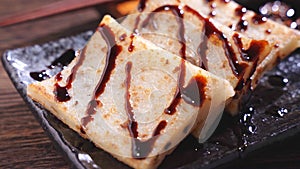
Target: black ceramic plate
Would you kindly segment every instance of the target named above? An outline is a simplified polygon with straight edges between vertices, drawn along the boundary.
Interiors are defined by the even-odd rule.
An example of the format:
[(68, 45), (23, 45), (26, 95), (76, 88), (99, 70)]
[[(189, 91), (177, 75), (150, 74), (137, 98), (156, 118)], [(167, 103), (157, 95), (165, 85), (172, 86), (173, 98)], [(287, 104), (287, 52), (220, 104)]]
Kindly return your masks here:
[[(224, 115), (220, 124), (217, 130), (211, 138), (205, 144), (198, 144), (195, 139), (190, 136), (183, 141), (172, 154), (167, 157), (159, 168), (212, 168), (235, 159), (239, 158), (252, 151), (300, 132), (300, 50), (297, 50), (275, 68), (263, 77), (254, 92), (249, 95), (249, 99), (245, 105), (240, 115), (234, 118)], [(75, 36), (64, 38), (48, 43), (10, 50), (6, 51), (2, 59), (3, 65), (18, 91), (32, 110), (32, 111), (43, 127), (57, 146), (74, 167), (79, 168), (112, 168), (123, 169), (128, 167), (115, 159), (107, 153), (102, 150), (97, 148), (90, 142), (82, 138), (53, 116), (39, 105), (26, 96), (26, 85), (35, 81), (29, 75), (30, 72), (43, 70), (64, 52), (69, 49), (79, 49), (83, 47), (93, 32), (89, 31)]]

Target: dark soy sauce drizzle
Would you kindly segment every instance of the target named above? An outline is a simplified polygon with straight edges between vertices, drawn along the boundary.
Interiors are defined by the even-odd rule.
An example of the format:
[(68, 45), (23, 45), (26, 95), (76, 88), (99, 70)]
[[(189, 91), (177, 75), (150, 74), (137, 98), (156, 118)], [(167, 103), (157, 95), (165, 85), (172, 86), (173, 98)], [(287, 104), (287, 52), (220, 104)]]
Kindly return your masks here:
[(215, 17), (217, 13), (216, 12), (215, 10), (212, 10), (209, 14), (210, 17)]
[(272, 30), (270, 29), (268, 29), (264, 32), (267, 34), (271, 34), (272, 32)]
[(144, 11), (144, 8), (145, 10), (147, 0), (140, 0), (138, 6), (138, 11), (140, 12)]
[[(136, 33), (137, 35), (138, 33), (138, 26), (140, 22), (140, 13), (136, 18), (133, 30), (131, 31), (133, 32), (130, 37), (131, 39), (130, 46), (129, 44), (128, 51), (131, 52), (132, 52), (134, 48), (133, 40)], [(147, 0), (140, 0), (137, 8), (139, 12), (143, 12), (146, 6), (146, 4)]]
[(138, 28), (138, 26), (140, 22), (140, 13), (136, 18), (135, 22), (134, 27), (130, 36), (131, 41), (130, 42), (128, 49), (129, 52), (132, 52), (133, 51), (135, 46), (134, 46), (133, 42), (135, 35), (139, 33)]
[(245, 20), (244, 15), (246, 14), (247, 10), (245, 7), (239, 6), (239, 7), (235, 9), (235, 14), (240, 17), (240, 19), (236, 26), (236, 30), (241, 31), (242, 31), (242, 32), (247, 30), (248, 25), (248, 21)]
[(181, 96), (185, 102), (194, 106), (201, 107), (206, 97), (205, 91), (207, 83), (207, 79), (205, 77), (198, 74), (199, 75), (194, 76), (189, 82), (187, 86), (182, 89), (182, 96)]
[[(199, 75), (192, 77), (192, 78), (186, 87), (183, 87), (183, 82), (180, 82), (179, 80), (178, 86), (179, 84), (179, 89), (177, 89), (177, 93), (168, 108), (166, 108), (164, 112), (167, 114), (172, 115), (176, 112), (176, 107), (177, 107), (179, 103), (181, 98), (187, 103), (192, 105), (194, 106), (201, 107), (203, 103), (206, 98), (205, 90), (206, 88), (207, 82), (206, 78), (200, 75)], [(181, 65), (183, 68), (186, 68), (182, 66), (184, 63), (183, 61)]]
[(132, 33), (130, 37), (131, 41), (129, 45), (128, 50), (130, 52), (132, 52), (135, 46), (134, 47), (133, 40), (135, 35), (133, 34)]
[[(186, 58), (185, 53), (186, 47), (184, 35), (185, 31), (184, 30), (184, 25), (182, 19), (185, 11), (192, 13), (205, 23), (204, 29), (206, 37), (211, 37), (209, 36), (216, 35), (223, 43), (223, 48), (226, 56), (229, 62), (231, 68), (234, 74), (238, 77), (242, 76), (246, 65), (244, 64), (239, 64), (237, 58), (231, 45), (225, 35), (212, 24), (209, 19), (202, 16), (196, 11), (192, 9), (187, 6), (183, 7), (184, 11), (178, 7), (174, 5), (166, 5), (158, 8), (153, 11), (154, 12), (167, 11), (171, 10), (171, 11), (177, 18), (177, 22), (179, 25), (178, 38), (182, 46), (180, 50), (181, 57), (184, 59)], [(169, 107), (165, 109), (165, 112), (172, 115), (174, 113), (177, 106), (179, 103), (181, 97), (188, 103), (192, 103), (188, 100), (193, 98), (193, 103), (197, 103), (196, 106), (201, 106), (200, 101), (196, 100), (191, 96), (191, 92), (187, 92), (190, 85), (185, 88), (182, 87), (184, 83), (185, 70), (185, 66), (183, 60), (180, 66), (181, 71), (179, 77), (178, 84), (178, 88), (175, 96)], [(198, 47), (205, 50), (198, 50), (199, 54), (201, 57), (202, 63), (201, 67), (206, 69), (207, 65), (207, 61), (206, 54), (208, 39), (204, 38), (203, 42)], [(197, 84), (200, 90), (206, 86), (206, 82), (203, 82), (204, 79), (200, 80), (196, 76), (193, 85)], [(144, 21), (142, 24), (143, 27), (147, 25), (152, 17), (153, 17), (154, 13), (151, 13)], [(200, 92), (202, 97), (200, 98), (205, 99), (205, 95), (204, 92)], [(252, 47), (249, 51), (245, 51), (252, 55)], [(223, 2), (228, 2), (227, 0)]]
[(266, 22), (267, 20), (267, 18), (261, 15), (257, 14), (256, 14), (252, 17), (252, 21), (253, 23), (259, 25), (257, 24), (262, 24)]
[(179, 52), (182, 59), (180, 65), (180, 69), (177, 87), (174, 98), (171, 103), (169, 107), (165, 109), (164, 113), (171, 115), (175, 113), (176, 112), (176, 108), (182, 96), (182, 86), (184, 85), (184, 81), (186, 72), (185, 64), (184, 60), (186, 59), (186, 41), (184, 36), (185, 30), (183, 20), (183, 11), (178, 7), (180, 6), (172, 5), (166, 5), (158, 8), (153, 11), (149, 14), (147, 18), (143, 21), (142, 26), (143, 27), (147, 26), (150, 21), (153, 17), (155, 13), (163, 11), (171, 11), (174, 16), (176, 16), (176, 20), (179, 26), (178, 31), (178, 40), (181, 45), (181, 48)]
[(147, 139), (149, 140), (142, 141), (137, 138), (132, 138), (132, 157), (136, 159), (140, 159), (140, 160), (144, 159), (149, 155), (153, 148), (155, 142), (162, 130), (166, 127), (167, 123), (164, 119), (163, 121), (160, 122), (154, 131), (151, 138)]
[[(240, 64), (234, 51), (230, 43), (225, 35), (221, 31), (217, 29), (209, 19), (204, 17), (194, 10), (187, 6), (183, 7), (184, 11), (178, 7), (179, 6), (173, 5), (165, 5), (153, 10), (151, 14), (142, 22), (142, 27), (146, 27), (150, 20), (156, 12), (166, 11), (170, 11), (176, 16), (177, 22), (179, 25), (178, 38), (182, 46), (180, 50), (181, 57), (184, 59), (186, 58), (185, 53), (186, 47), (184, 35), (185, 31), (184, 28), (184, 24), (182, 20), (185, 10), (193, 14), (199, 18), (199, 19), (204, 21), (204, 30), (206, 38), (204, 38), (198, 48), (198, 53), (201, 57), (202, 63), (201, 67), (207, 70), (207, 58), (206, 53), (207, 49), (208, 39), (210, 36), (215, 35), (222, 41), (224, 51), (227, 58), (229, 62), (231, 69), (235, 76), (240, 79), (239, 85), (238, 85), (240, 89), (245, 85), (244, 81), (241, 77), (243, 76), (246, 64)], [(256, 52), (259, 52), (263, 49), (262, 46), (266, 45), (265, 42), (256, 41), (251, 43), (250, 48), (244, 51), (240, 38), (235, 38), (235, 42), (239, 45), (241, 56), (242, 54), (242, 59), (249, 61), (255, 61), (254, 66), (255, 67), (257, 66), (258, 56)], [(185, 89), (182, 87), (184, 83), (185, 70), (185, 66), (183, 61), (180, 66), (180, 73), (178, 83), (178, 87), (174, 98), (169, 107), (165, 109), (165, 113), (169, 114), (173, 114), (181, 98), (187, 98), (182, 94)], [(242, 17), (247, 10), (245, 8), (237, 9), (237, 14)], [(140, 22), (138, 20), (136, 23)]]
[(184, 9), (189, 12), (193, 14), (195, 16), (204, 21), (204, 32), (206, 37), (204, 37), (202, 42), (201, 43), (198, 48), (198, 52), (201, 57), (202, 63), (201, 67), (205, 69), (207, 69), (207, 60), (206, 51), (208, 48), (208, 40), (210, 36), (214, 35), (218, 37), (222, 42), (224, 51), (230, 66), (233, 73), (236, 77), (240, 77), (243, 73), (246, 65), (242, 64), (239, 64), (238, 60), (234, 51), (230, 43), (227, 38), (220, 30), (216, 28), (212, 22), (207, 18), (204, 17), (196, 11), (191, 8), (185, 5)]
[[(249, 77), (251, 77), (254, 73), (258, 64), (259, 58), (260, 53), (263, 51), (265, 46), (268, 45), (268, 42), (264, 40), (252, 40), (248, 49), (244, 49), (241, 37), (240, 38), (239, 34), (235, 33), (232, 37), (235, 43), (238, 48), (242, 60), (247, 61), (253, 62)], [(236, 88), (236, 90), (240, 90), (244, 87), (245, 83), (244, 84), (244, 79), (240, 78), (240, 79)], [(251, 79), (249, 78), (246, 80), (248, 81)]]
[(125, 70), (126, 74), (125, 87), (125, 108), (127, 115), (129, 119), (128, 128), (131, 137), (136, 138), (138, 137), (138, 133), (137, 129), (138, 125), (134, 118), (133, 108), (132, 107), (130, 101), (130, 96), (131, 98), (129, 91), (131, 83), (131, 72), (130, 74), (132, 67), (132, 62), (128, 62), (126, 65)]
[(147, 157), (152, 150), (157, 137), (166, 126), (167, 122), (163, 120), (158, 125), (154, 131), (152, 135), (152, 137), (145, 141), (142, 141), (138, 139), (138, 134), (139, 136), (138, 129), (138, 123), (135, 121), (134, 116), (133, 109), (130, 102), (130, 94), (129, 89), (130, 89), (132, 62), (127, 62), (126, 66), (125, 67), (126, 76), (125, 83), (125, 108), (128, 119), (129, 120), (127, 128), (129, 131), (130, 135), (132, 138), (131, 143), (132, 141), (132, 157), (138, 159), (143, 159)]
[(88, 105), (88, 107), (86, 111), (86, 116), (81, 119), (82, 124), (85, 128), (89, 122), (93, 120), (92, 114), (93, 115), (96, 113), (95, 108), (101, 103), (97, 98), (104, 92), (106, 85), (110, 78), (110, 76), (115, 66), (116, 59), (119, 54), (122, 50), (122, 47), (116, 44), (114, 33), (112, 31), (107, 25), (103, 24), (102, 23), (98, 29), (98, 30), (101, 34), (107, 45), (107, 50), (105, 66), (102, 74), (94, 90), (93, 96), (92, 97)]
[(58, 83), (55, 83), (55, 89), (54, 93), (56, 97), (56, 99), (60, 102), (65, 102), (70, 100), (71, 98), (66, 88), (65, 87), (61, 87)]
[(71, 98), (69, 94), (68, 93), (68, 88), (69, 90), (72, 86), (72, 83), (75, 78), (77, 71), (82, 64), (85, 58), (85, 56), (86, 48), (84, 48), (81, 53), (77, 62), (73, 68), (72, 67), (71, 73), (68, 77), (66, 81), (66, 85), (65, 86), (61, 86), (57, 83), (62, 80), (62, 78), (61, 73), (58, 73), (55, 77), (56, 80), (54, 92), (55, 95), (57, 100), (61, 102), (65, 102), (70, 100)]
[(63, 68), (63, 67), (68, 65), (75, 57), (75, 51), (72, 49), (70, 49), (68, 50), (61, 55), (60, 57), (53, 61), (51, 65), (47, 67), (50, 68), (59, 67)]
[(124, 41), (125, 40), (127, 36), (125, 32), (124, 34), (122, 34), (119, 38), (120, 41)]
[(43, 71), (34, 72), (30, 72), (30, 77), (35, 80), (38, 81), (42, 81), (47, 79), (51, 77), (50, 76), (47, 72), (47, 70), (41, 70)]
[[(50, 70), (55, 68), (59, 68), (60, 70), (60, 71), (72, 61), (75, 57), (75, 51), (72, 49), (70, 49), (65, 52), (58, 58), (54, 60), (51, 64), (52, 65), (47, 66), (48, 70), (50, 69)], [(30, 75), (34, 80), (41, 81), (42, 81), (46, 79), (50, 78), (50, 76), (47, 72), (47, 70), (41, 70), (43, 71), (31, 72), (30, 71)]]
[[(178, 31), (178, 40), (181, 45), (181, 48), (179, 52), (182, 59), (179, 67), (180, 69), (177, 87), (174, 98), (170, 104), (164, 111), (167, 114), (172, 115), (176, 112), (176, 108), (180, 102), (181, 98), (187, 103), (196, 106), (201, 106), (204, 101), (206, 97), (205, 93), (205, 89), (207, 82), (205, 78), (199, 75), (195, 77), (192, 78), (186, 87), (184, 87), (183, 88), (186, 71), (185, 63), (186, 55), (186, 41), (184, 36), (185, 32), (185, 26), (184, 28), (183, 18), (184, 12), (179, 6), (175, 5), (166, 5), (160, 7), (156, 9), (143, 21), (142, 26), (145, 27), (153, 17), (155, 13), (163, 11), (171, 11), (174, 16), (176, 16), (176, 20), (179, 26)], [(199, 93), (198, 93), (194, 91), (199, 91)]]
[(210, 6), (209, 4), (211, 11), (209, 14), (210, 17), (215, 17), (217, 13), (216, 12), (214, 9), (216, 8), (216, 2), (215, 4), (213, 0), (207, 0), (207, 3), (210, 3)]
[(235, 33), (233, 36), (233, 39), (238, 48), (241, 55), (241, 58), (246, 61), (255, 61), (257, 60), (259, 55), (263, 50), (266, 45), (268, 45), (268, 42), (264, 40), (252, 40), (248, 49), (246, 51), (243, 47), (243, 45), (241, 37), (240, 38), (239, 34)]

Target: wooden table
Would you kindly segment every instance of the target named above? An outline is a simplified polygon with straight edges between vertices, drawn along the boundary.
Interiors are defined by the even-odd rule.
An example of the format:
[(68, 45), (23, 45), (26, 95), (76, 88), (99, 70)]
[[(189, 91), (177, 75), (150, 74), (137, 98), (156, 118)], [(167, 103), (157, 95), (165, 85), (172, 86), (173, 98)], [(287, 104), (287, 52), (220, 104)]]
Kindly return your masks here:
[[(69, 165), (55, 149), (52, 143), (45, 134), (42, 128), (34, 117), (13, 86), (8, 77), (2, 65), (0, 63), (0, 168), (69, 168)], [(99, 14), (95, 8), (89, 8), (41, 19), (8, 27), (0, 28), (0, 52), (1, 56), (5, 49), (10, 49), (38, 43), (42, 43), (62, 37), (78, 33), (86, 30), (95, 29), (99, 21)], [(292, 169), (300, 168), (300, 150), (299, 146), (300, 140), (300, 134), (284, 141), (265, 148), (253, 153), (243, 160), (239, 160), (228, 165), (224, 168), (237, 168), (241, 169), (260, 168), (273, 168)], [(58, 1), (54, 0), (43, 1), (37, 0), (24, 0), (0, 0), (0, 16), (2, 16), (22, 10), (31, 9), (47, 3)]]

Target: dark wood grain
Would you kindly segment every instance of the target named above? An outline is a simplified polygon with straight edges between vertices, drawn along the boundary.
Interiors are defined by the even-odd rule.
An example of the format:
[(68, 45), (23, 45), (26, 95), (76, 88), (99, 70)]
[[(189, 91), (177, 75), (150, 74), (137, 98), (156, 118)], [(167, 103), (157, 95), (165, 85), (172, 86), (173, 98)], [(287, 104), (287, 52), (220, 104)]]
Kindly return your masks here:
[[(59, 152), (57, 152), (53, 144), (20, 96), (10, 81), (1, 63), (0, 65), (0, 168), (69, 168), (69, 165)], [(87, 30), (94, 29), (97, 25), (99, 21), (99, 13), (93, 8), (82, 10), (63, 14), (20, 24), (6, 27), (0, 27), (0, 55), (2, 56), (4, 50), (40, 43), (66, 36), (75, 34)], [(0, 0), (0, 15), (3, 16), (23, 10), (28, 10), (32, 8), (36, 8), (45, 4), (58, 1), (59, 0), (50, 0), (46, 1), (34, 0), (26, 1), (28, 0)]]
[[(70, 167), (64, 158), (56, 151), (54, 146), (50, 140), (44, 132), (42, 128), (21, 98), (14, 88), (1, 64), (0, 65), (0, 168), (68, 168)], [(4, 50), (24, 46), (40, 43), (77, 33), (89, 29), (95, 28), (99, 21), (99, 15), (93, 8), (87, 9), (42, 19), (8, 27), (0, 28), (0, 53), (1, 57)], [(300, 140), (300, 134), (281, 142), (272, 145), (255, 152), (240, 160), (235, 161), (218, 168), (229, 169), (247, 169), (258, 168), (271, 169), (275, 168), (284, 169), (293, 169), (300, 168), (300, 150), (299, 146)], [(7, 15), (12, 12), (16, 12), (25, 8), (29, 9), (47, 3), (58, 1), (54, 0), (43, 1), (37, 0), (30, 0), (30, 4), (27, 0), (0, 0), (0, 15)]]
[(56, 151), (48, 137), (45, 134), (39, 123), (38, 123), (21, 98), (12, 85), (4, 71), (2, 66), (0, 66), (0, 168), (51, 168), (51, 166), (57, 166), (54, 168), (68, 168), (68, 165), (65, 161)]
[(0, 26), (6, 26), (20, 23), (40, 18), (58, 14), (63, 13), (70, 11), (81, 9), (99, 4), (102, 4), (113, 0), (91, 0), (87, 1), (77, 0), (63, 0), (61, 1), (55, 2), (35, 8), (32, 9), (27, 11), (22, 10), (21, 12), (15, 13), (8, 16), (0, 16)]

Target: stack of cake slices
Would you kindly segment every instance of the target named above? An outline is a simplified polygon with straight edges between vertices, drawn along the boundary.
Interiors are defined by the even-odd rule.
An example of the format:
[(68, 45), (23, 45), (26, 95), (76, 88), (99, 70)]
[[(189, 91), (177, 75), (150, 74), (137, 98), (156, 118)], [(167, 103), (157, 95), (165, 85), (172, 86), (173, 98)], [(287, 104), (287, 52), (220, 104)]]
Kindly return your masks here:
[[(171, 153), (186, 136), (191, 133), (202, 143), (209, 138), (217, 126), (224, 110), (234, 114), (238, 112), (241, 99), (248, 91), (254, 88), (257, 81), (265, 71), (272, 68), (277, 62), (285, 57), (299, 46), (300, 33), (296, 31), (261, 17), (231, 1), (181, 0), (150, 0), (140, 2), (138, 8), (119, 23), (110, 16), (104, 16), (96, 31), (83, 49), (77, 52), (74, 60), (63, 70), (56, 75), (46, 80), (28, 85), (27, 92), (29, 96), (82, 136), (90, 140), (98, 147), (110, 153), (113, 157), (134, 168), (157, 168), (167, 154)], [(240, 27), (241, 17), (248, 22), (247, 26)]]

